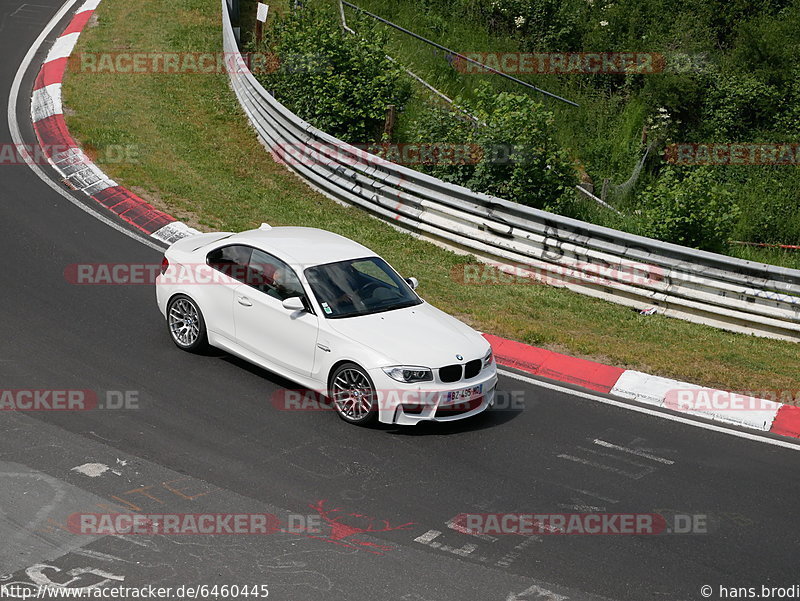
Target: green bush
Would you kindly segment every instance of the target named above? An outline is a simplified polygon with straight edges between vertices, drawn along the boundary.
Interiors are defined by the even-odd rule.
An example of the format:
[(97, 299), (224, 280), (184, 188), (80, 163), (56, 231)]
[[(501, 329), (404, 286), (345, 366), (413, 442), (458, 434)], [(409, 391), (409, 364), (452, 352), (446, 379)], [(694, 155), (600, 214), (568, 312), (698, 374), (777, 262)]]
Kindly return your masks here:
[(495, 95), (487, 84), (477, 88), (474, 101), (464, 105), (464, 111), (476, 118), (474, 122), (447, 109), (434, 107), (417, 119), (411, 129), (416, 140), (422, 143), (448, 143), (472, 145), (476, 149), (472, 162), (467, 161), (463, 164), (437, 164), (424, 166), (424, 170), (446, 181), (454, 182), (475, 190), (533, 207), (554, 210), (564, 197), (574, 195), (573, 188), (578, 183), (575, 165), (566, 152), (553, 140), (553, 115), (530, 96), (505, 92)]
[(692, 168), (681, 174), (676, 168), (666, 168), (656, 182), (644, 190), (640, 197), (643, 204), (643, 210), (645, 235), (678, 244), (706, 250), (717, 251), (723, 250), (739, 217), (740, 211), (727, 187), (717, 183), (711, 170), (702, 168)]
[(785, 174), (786, 167), (763, 167), (751, 175), (736, 188), (738, 204), (746, 209), (743, 213), (734, 233), (735, 239), (755, 242), (800, 245), (800, 176), (796, 168), (788, 167), (795, 173)]
[(411, 92), (410, 84), (398, 66), (386, 58), (385, 35), (376, 29), (371, 21), (354, 20), (358, 36), (343, 31), (332, 14), (323, 8), (306, 6), (277, 19), (268, 32), (264, 43), (265, 49), (278, 57), (280, 66), (275, 73), (257, 75), (261, 83), (291, 110), (325, 132), (354, 143), (367, 143), (379, 139), (389, 104), (401, 111)]
[(747, 139), (760, 129), (764, 129), (772, 122), (780, 104), (780, 94), (777, 89), (749, 74), (738, 75), (730, 74), (717, 74), (713, 79), (713, 84), (709, 92), (707, 111), (707, 122), (703, 128), (711, 139), (718, 141), (736, 141)]

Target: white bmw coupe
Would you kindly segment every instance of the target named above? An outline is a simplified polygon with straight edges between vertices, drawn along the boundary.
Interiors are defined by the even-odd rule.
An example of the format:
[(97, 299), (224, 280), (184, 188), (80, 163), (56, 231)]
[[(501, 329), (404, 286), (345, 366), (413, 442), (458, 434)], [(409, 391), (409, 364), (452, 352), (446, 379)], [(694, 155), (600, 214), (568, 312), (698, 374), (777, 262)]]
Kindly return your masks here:
[(417, 281), (413, 278), (404, 279), (385, 261), (362, 245), (334, 233), (318, 229), (298, 227), (271, 227), (265, 224), (258, 229), (237, 233), (206, 233), (184, 238), (167, 249), (156, 284), (157, 301), (173, 341), (182, 350), (197, 351), (211, 344), (323, 395), (344, 421), (364, 425), (376, 420), (390, 424), (415, 424), (421, 421), (449, 421), (474, 416), (493, 404), (497, 377), (490, 344), (472, 328), (425, 302), (415, 292)]

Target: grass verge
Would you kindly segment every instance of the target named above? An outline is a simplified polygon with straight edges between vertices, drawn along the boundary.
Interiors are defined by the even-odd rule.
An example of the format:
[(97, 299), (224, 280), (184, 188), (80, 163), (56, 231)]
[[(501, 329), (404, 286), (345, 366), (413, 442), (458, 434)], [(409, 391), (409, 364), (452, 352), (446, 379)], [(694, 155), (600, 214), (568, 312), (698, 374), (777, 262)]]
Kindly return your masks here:
[[(100, 164), (111, 176), (177, 217), (207, 229), (238, 230), (251, 228), (264, 221), (277, 225), (301, 225), (325, 228), (354, 239), (374, 249), (404, 273), (421, 279), (420, 293), (432, 303), (483, 330), (539, 346), (625, 367), (731, 390), (797, 389), (800, 360), (797, 344), (738, 335), (659, 316), (644, 317), (628, 309), (543, 285), (465, 286), (451, 278), (453, 267), (470, 260), (399, 232), (356, 209), (343, 207), (312, 191), (265, 152), (240, 109), (225, 75), (88, 73), (69, 72), (63, 88), (71, 134), (86, 147), (101, 150), (111, 145), (128, 145), (136, 149), (139, 160)], [(221, 52), (220, 3), (216, 0), (104, 0), (97, 9), (97, 20), (81, 37), (76, 52)]]

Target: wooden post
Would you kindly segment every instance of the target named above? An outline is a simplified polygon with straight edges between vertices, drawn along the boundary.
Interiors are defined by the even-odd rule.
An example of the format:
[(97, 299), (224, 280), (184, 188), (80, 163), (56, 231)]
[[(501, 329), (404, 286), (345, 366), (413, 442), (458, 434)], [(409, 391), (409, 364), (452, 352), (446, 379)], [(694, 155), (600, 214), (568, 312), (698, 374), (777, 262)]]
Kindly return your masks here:
[(259, 48), (261, 44), (263, 35), (263, 29), (267, 19), (269, 6), (263, 3), (259, 2), (257, 6), (256, 27), (256, 47)]
[(396, 120), (396, 109), (395, 105), (389, 105), (387, 108), (385, 124), (384, 131), (384, 135), (390, 139), (392, 138)]

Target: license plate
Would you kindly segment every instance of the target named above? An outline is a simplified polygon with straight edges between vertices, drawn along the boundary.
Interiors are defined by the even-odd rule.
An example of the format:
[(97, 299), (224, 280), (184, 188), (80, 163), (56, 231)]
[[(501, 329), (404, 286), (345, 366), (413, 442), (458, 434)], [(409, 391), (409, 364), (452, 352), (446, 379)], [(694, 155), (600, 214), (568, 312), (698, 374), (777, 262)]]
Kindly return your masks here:
[(448, 404), (458, 403), (468, 401), (480, 396), (482, 393), (482, 385), (478, 385), (467, 388), (448, 392), (446, 398), (445, 403)]

